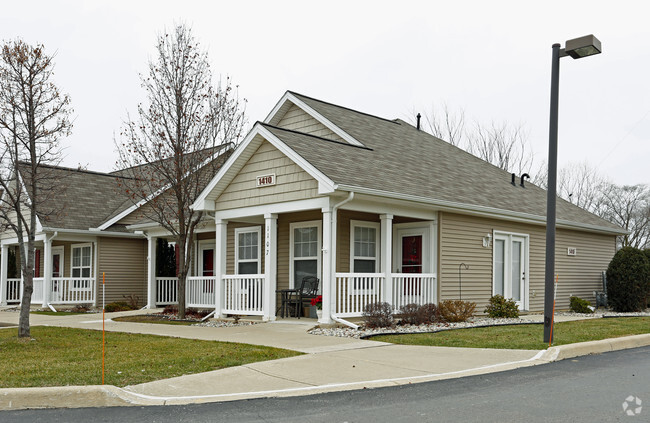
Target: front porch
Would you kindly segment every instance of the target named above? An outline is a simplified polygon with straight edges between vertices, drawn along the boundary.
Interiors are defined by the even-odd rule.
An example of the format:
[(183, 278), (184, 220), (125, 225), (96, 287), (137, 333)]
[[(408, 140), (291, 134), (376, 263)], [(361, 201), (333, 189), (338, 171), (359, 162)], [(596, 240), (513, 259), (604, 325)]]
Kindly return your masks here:
[[(186, 307), (214, 308), (216, 315), (257, 315), (266, 320), (275, 320), (281, 305), (280, 290), (297, 289), (303, 277), (313, 276), (319, 279), (319, 292), (323, 297), (323, 324), (339, 318), (360, 317), (366, 305), (378, 302), (388, 302), (396, 311), (410, 303), (422, 304), (438, 302), (437, 253), (437, 225), (435, 212), (421, 212), (391, 207), (402, 214), (380, 213), (388, 206), (355, 201), (345, 208), (313, 207), (314, 203), (330, 202), (326, 198), (297, 204), (277, 204), (278, 212), (259, 214), (258, 209), (273, 210), (271, 206), (231, 210), (216, 213), (215, 222), (195, 243), (196, 258), (191, 275), (186, 279)], [(151, 277), (156, 271), (155, 261), (150, 260), (149, 308), (177, 303), (178, 279), (173, 277)], [(149, 257), (155, 257), (156, 236), (149, 236)]]
[[(31, 304), (46, 307), (50, 305), (70, 305), (83, 304), (97, 305), (97, 279), (95, 272), (97, 260), (97, 242), (64, 241), (60, 240), (54, 241), (52, 236), (42, 236), (37, 241), (35, 247), (35, 260), (32, 297)], [(1, 251), (2, 261), (0, 265), (0, 305), (21, 304), (24, 288), (24, 279), (20, 271), (18, 248), (18, 243), (7, 242), (2, 244)], [(16, 260), (12, 266), (9, 262), (9, 256)], [(69, 260), (66, 264), (66, 256)]]

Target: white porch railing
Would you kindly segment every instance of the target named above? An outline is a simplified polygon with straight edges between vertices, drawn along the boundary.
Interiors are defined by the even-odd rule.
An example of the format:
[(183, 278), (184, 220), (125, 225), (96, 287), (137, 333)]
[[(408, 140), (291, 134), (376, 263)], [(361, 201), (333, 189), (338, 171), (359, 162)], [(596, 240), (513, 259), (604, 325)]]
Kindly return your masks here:
[(32, 304), (38, 303), (42, 304), (43, 300), (44, 284), (44, 278), (34, 278), (33, 281), (33, 289), (31, 301)]
[(437, 283), (435, 274), (425, 274), (402, 273), (398, 274), (392, 274), (393, 296), (391, 303), (396, 311), (408, 304), (414, 303), (420, 305), (436, 302), (436, 293)]
[(83, 304), (94, 303), (95, 299), (95, 278), (89, 277), (60, 277), (51, 279), (51, 290), (49, 299), (49, 303), (54, 304)]
[(6, 302), (21, 302), (22, 284), (20, 278), (13, 278), (11, 279), (7, 279), (7, 283)]
[(382, 295), (385, 279), (384, 274), (366, 273), (336, 273), (336, 315), (340, 317), (348, 317), (361, 316), (366, 305), (382, 301)]
[(177, 300), (178, 278), (174, 277), (156, 277), (156, 305), (164, 305), (177, 304)]
[(224, 287), (224, 306), (222, 312), (226, 314), (251, 315), (263, 315), (263, 288), (265, 279), (265, 275), (261, 274), (253, 275), (222, 275)]
[[(83, 304), (94, 303), (95, 299), (95, 278), (62, 278), (52, 278), (49, 295), (49, 304)], [(21, 279), (7, 279), (7, 302), (20, 302), (21, 300), (23, 287)], [(45, 278), (33, 278), (33, 290), (31, 303), (35, 305), (43, 302), (45, 289)]]
[(361, 316), (366, 305), (378, 302), (389, 302), (395, 311), (410, 303), (423, 304), (436, 302), (436, 274), (391, 274), (392, 284), (392, 297), (389, 301), (385, 297), (385, 277), (383, 273), (336, 273), (336, 317), (357, 317)]
[[(215, 308), (215, 293), (216, 277), (200, 277), (192, 276), (187, 278), (185, 290), (186, 296), (186, 307), (209, 308)], [(177, 290), (178, 290), (178, 277), (157, 277), (156, 305), (165, 305), (178, 304)]]
[(202, 307), (215, 308), (215, 295), (216, 277), (211, 276), (209, 277), (188, 277), (186, 283), (186, 303), (188, 307)]

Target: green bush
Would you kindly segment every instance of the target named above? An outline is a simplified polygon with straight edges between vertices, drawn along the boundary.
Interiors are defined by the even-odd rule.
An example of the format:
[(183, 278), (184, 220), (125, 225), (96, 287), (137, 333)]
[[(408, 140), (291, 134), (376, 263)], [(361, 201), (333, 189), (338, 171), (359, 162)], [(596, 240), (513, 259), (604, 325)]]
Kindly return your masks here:
[(467, 301), (457, 300), (445, 300), (440, 302), (438, 307), (442, 318), (448, 322), (465, 322), (474, 315), (476, 308), (476, 303)]
[(507, 299), (501, 295), (498, 294), (491, 297), (488, 305), (483, 312), (487, 313), (490, 318), (519, 318), (519, 312), (518, 307), (516, 303), (513, 299)]
[(593, 309), (589, 308), (590, 304), (589, 301), (580, 298), (575, 296), (570, 296), (570, 306), (571, 310), (577, 313), (582, 313), (589, 314), (593, 313)]
[(116, 302), (110, 303), (105, 306), (105, 311), (107, 312), (128, 311), (132, 310), (128, 303), (127, 303), (123, 301), (119, 301), (121, 302)]
[(606, 272), (607, 280), (607, 292), (608, 302), (611, 308), (618, 312), (630, 312), (643, 310), (647, 304), (648, 286), (650, 283), (650, 263), (645, 253), (638, 249), (631, 247), (624, 247), (617, 252), (610, 263)]
[(394, 322), (391, 305), (385, 302), (378, 302), (376, 303), (372, 303), (365, 306), (362, 317), (366, 326), (371, 328), (380, 327), (394, 327)]

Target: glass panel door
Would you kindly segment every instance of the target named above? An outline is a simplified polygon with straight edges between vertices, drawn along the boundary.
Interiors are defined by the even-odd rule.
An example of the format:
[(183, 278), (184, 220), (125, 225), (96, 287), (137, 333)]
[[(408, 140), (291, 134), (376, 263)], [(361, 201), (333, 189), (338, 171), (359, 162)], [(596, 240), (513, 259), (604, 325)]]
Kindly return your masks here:
[(422, 269), (423, 265), (422, 235), (410, 235), (402, 237), (402, 261), (401, 265), (402, 269), (402, 273), (423, 273)]
[(522, 268), (522, 250), (523, 250), (522, 246), (523, 242), (518, 240), (513, 239), (512, 243), (511, 252), (512, 250), (511, 262), (512, 276), (511, 274), (512, 286), (512, 298), (517, 302), (521, 301), (521, 290)]

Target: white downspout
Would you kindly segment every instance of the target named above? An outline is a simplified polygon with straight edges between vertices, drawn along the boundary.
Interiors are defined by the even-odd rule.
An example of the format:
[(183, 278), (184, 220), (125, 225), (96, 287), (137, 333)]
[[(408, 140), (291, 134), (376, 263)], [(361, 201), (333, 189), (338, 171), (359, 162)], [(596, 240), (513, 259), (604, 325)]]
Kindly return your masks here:
[(42, 302), (42, 306), (51, 308), (50, 301), (50, 295), (52, 287), (51, 279), (52, 275), (52, 240), (58, 236), (58, 231), (56, 231), (49, 237), (45, 236), (44, 249), (43, 253), (44, 267), (44, 272)]
[(324, 313), (324, 315), (329, 316), (335, 320), (336, 306), (336, 267), (337, 245), (337, 210), (345, 204), (353, 200), (355, 193), (350, 190), (348, 197), (340, 202), (334, 205), (332, 209), (331, 220), (330, 243), (330, 249), (331, 253), (329, 258), (331, 271), (329, 285), (330, 283), (329, 308), (328, 313)]

